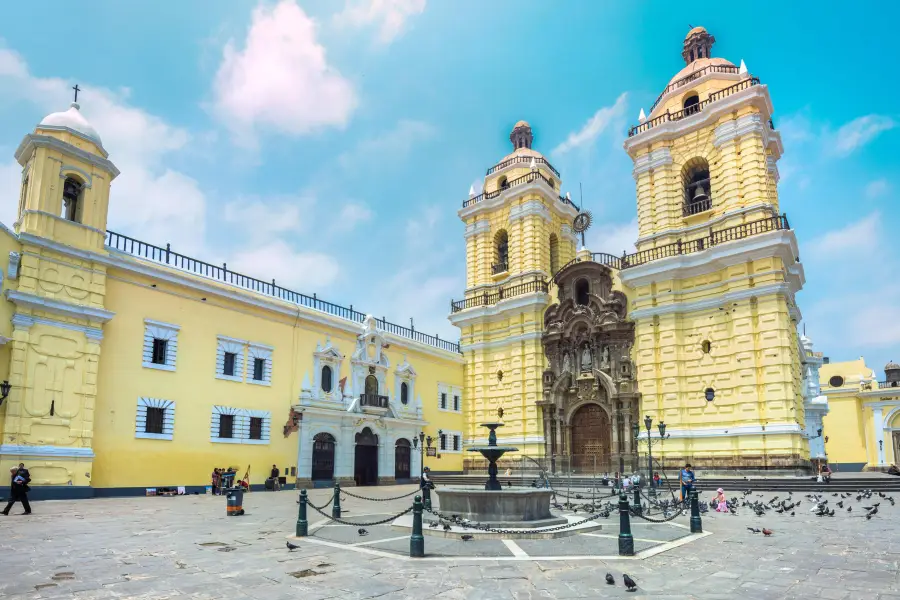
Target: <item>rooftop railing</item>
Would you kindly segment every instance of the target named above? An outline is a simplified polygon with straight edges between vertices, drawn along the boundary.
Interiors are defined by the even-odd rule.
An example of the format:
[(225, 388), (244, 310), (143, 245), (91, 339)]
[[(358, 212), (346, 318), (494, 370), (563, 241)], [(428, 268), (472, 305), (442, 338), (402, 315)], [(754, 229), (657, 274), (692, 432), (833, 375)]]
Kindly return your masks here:
[(541, 279), (528, 282), (488, 289), (477, 295), (458, 301), (451, 301), (451, 312), (454, 313), (470, 308), (486, 306), (491, 306), (504, 299), (522, 295), (529, 293), (548, 293), (549, 288), (548, 284), (545, 280)]
[(717, 101), (760, 83), (758, 78), (749, 78), (716, 92), (711, 93), (707, 99), (703, 101), (686, 107), (673, 113), (667, 112), (659, 116), (632, 127), (629, 129), (628, 136), (631, 137), (640, 134), (666, 122), (677, 121), (695, 114), (699, 114), (705, 107)]
[[(467, 199), (462, 203), (463, 208), (479, 203), (484, 200), (489, 200), (497, 197), (505, 191), (514, 187), (531, 183), (538, 181), (543, 181), (551, 190), (555, 189), (549, 179), (537, 171), (532, 171), (524, 175), (505, 182), (499, 189), (489, 192), (485, 192)], [(565, 204), (575, 207), (574, 203), (564, 196), (559, 196), (559, 201)]]
[(894, 381), (882, 381), (878, 383), (878, 389), (896, 388), (900, 387), (900, 382)]
[(674, 90), (684, 86), (710, 73), (732, 73), (736, 74), (740, 72), (739, 67), (732, 65), (711, 65), (696, 71), (669, 84), (658, 97), (651, 107), (650, 112), (652, 113), (665, 95)]
[(490, 175), (511, 165), (524, 163), (529, 165), (533, 159), (536, 163), (546, 165), (557, 177), (561, 177), (559, 173), (549, 162), (546, 158), (527, 155), (519, 155), (503, 161), (488, 169), (486, 175)]
[[(253, 292), (272, 297), (333, 316), (357, 323), (364, 322), (366, 314), (355, 310), (352, 305), (346, 307), (319, 299), (316, 294), (310, 296), (288, 289), (276, 284), (275, 280), (265, 281), (228, 269), (227, 264), (215, 265), (172, 251), (170, 243), (163, 247), (157, 246), (111, 231), (106, 231), (106, 245), (110, 249), (146, 260), (221, 282)], [(383, 317), (376, 320), (378, 327), (388, 333), (451, 352), (460, 352), (459, 343), (441, 339), (436, 335), (430, 335), (410, 327), (405, 327), (389, 322)]]

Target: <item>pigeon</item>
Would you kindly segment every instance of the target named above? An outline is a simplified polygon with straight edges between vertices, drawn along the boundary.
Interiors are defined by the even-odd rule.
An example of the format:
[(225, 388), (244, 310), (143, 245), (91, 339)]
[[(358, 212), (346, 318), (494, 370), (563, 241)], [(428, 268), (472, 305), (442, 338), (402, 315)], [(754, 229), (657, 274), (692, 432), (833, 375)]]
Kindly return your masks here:
[(429, 527), (432, 528), (436, 528), (439, 526), (439, 522), (437, 521), (432, 521), (429, 523)]
[(359, 528), (358, 531), (358, 535), (363, 536), (369, 535), (368, 534), (369, 532), (365, 529), (363, 528)]
[(761, 531), (761, 530), (757, 528), (747, 527), (748, 530), (755, 534), (760, 533)]
[(763, 535), (767, 537), (773, 534), (774, 532), (774, 531), (763, 528), (762, 531)]
[(613, 577), (610, 573), (606, 573), (605, 580), (608, 585), (615, 585), (615, 581)]
[(852, 506), (849, 506), (847, 509), (847, 511), (848, 513), (852, 511)]
[(290, 552), (291, 551), (292, 551), (299, 548), (299, 546), (293, 544), (289, 541), (286, 542), (286, 546)]
[(840, 508), (843, 508), (843, 501), (840, 501), (835, 504)]
[(451, 525), (446, 523), (443, 526), (443, 530), (446, 531), (450, 531), (451, 529)]
[(868, 514), (867, 517), (873, 516), (877, 514), (878, 510), (878, 505), (876, 504), (873, 508)]
[(636, 591), (637, 586), (635, 581), (630, 577), (626, 574), (623, 574), (623, 580), (628, 592), (632, 592)]
[(795, 516), (795, 512), (793, 510), (790, 514), (790, 516)]
[(461, 536), (461, 538), (465, 543), (465, 541), (469, 541), (473, 539), (473, 536), (469, 534), (465, 534)]

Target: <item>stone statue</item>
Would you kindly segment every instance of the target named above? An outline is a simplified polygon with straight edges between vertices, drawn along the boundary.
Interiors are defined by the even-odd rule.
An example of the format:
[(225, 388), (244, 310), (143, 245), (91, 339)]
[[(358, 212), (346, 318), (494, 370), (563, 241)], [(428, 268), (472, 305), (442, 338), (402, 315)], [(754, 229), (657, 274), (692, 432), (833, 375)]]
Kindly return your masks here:
[(562, 369), (563, 373), (570, 372), (570, 367), (569, 354), (565, 353), (563, 361), (563, 367)]
[(601, 365), (600, 365), (602, 369), (606, 369), (610, 367), (609, 358), (610, 360), (609, 350), (608, 346), (604, 346), (602, 350), (601, 361)]
[(586, 344), (582, 353), (581, 366), (582, 371), (590, 371), (592, 368), (592, 359), (590, 347)]

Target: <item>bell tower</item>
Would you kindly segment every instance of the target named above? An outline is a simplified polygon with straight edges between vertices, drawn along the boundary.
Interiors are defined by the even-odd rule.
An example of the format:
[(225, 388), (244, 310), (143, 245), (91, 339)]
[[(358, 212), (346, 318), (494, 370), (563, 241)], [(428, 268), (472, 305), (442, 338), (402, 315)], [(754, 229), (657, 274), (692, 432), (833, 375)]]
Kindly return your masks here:
[(800, 347), (796, 326), (801, 316), (794, 297), (805, 283), (797, 242), (786, 215), (779, 214), (777, 163), (783, 153), (782, 141), (772, 119), (773, 107), (767, 86), (749, 72), (742, 60), (739, 66), (711, 54), (715, 39), (703, 27), (694, 27), (685, 37), (682, 56), (687, 64), (668, 83), (651, 108), (628, 133), (625, 148), (634, 162), (639, 230), (637, 253), (625, 258), (620, 280), (632, 290), (630, 316), (636, 323), (635, 361), (642, 399), (642, 412), (667, 423), (671, 438), (663, 447), (673, 466), (684, 459), (703, 469), (702, 457), (721, 467), (746, 468), (756, 467), (807, 468), (809, 453), (805, 437)]
[(9, 374), (11, 392), (3, 408), (5, 415), (0, 442), (0, 466), (4, 467), (21, 462), (28, 462), (37, 497), (53, 497), (53, 486), (67, 486), (68, 494), (91, 496), (92, 448), (98, 372), (103, 326), (114, 314), (103, 307), (106, 290), (106, 270), (104, 245), (110, 185), (118, 174), (97, 133), (74, 102), (68, 110), (47, 115), (21, 142), (14, 156), (23, 168), (16, 225), (20, 250), (10, 252), (6, 296), (14, 306)]
[(540, 412), (536, 404), (542, 397), (542, 374), (545, 364), (541, 341), (544, 311), (550, 303), (550, 283), (552, 275), (576, 255), (576, 238), (571, 226), (577, 210), (568, 198), (560, 195), (560, 175), (544, 156), (533, 148), (534, 134), (528, 122), (518, 121), (509, 135), (513, 151), (487, 170), (481, 194), (472, 189), (458, 214), (466, 226), (467, 284), (463, 299), (452, 302), (450, 321), (461, 329), (461, 348), (466, 360), (464, 401), (467, 420), (466, 443), (486, 443), (486, 432), (479, 424), (497, 419), (497, 409), (502, 408), (505, 427), (497, 433), (505, 443), (514, 443), (522, 452), (536, 456), (543, 453), (544, 443)]

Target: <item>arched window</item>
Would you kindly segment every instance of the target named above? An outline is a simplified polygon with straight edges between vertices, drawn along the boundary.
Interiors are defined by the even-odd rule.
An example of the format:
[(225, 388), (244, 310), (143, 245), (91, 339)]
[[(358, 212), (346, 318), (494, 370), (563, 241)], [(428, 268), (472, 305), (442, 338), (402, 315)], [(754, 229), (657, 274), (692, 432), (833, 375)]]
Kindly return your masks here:
[(324, 392), (329, 393), (332, 391), (333, 383), (333, 373), (331, 367), (327, 365), (322, 367), (321, 374), (321, 388)]
[(575, 282), (575, 299), (577, 304), (587, 306), (589, 303), (589, 299), (590, 287), (587, 279), (580, 279)]
[(400, 392), (400, 400), (403, 405), (408, 405), (408, 385), (406, 382), (402, 382)]
[(67, 177), (64, 182), (63, 189), (63, 198), (62, 217), (69, 221), (81, 222), (81, 202), (83, 191), (83, 187), (82, 183), (73, 177)]
[(28, 190), (29, 180), (29, 176), (26, 174), (23, 178), (21, 186), (20, 200), (18, 214), (18, 218), (20, 218), (24, 210)]
[(365, 380), (365, 394), (367, 395), (374, 396), (378, 394), (378, 382), (377, 378), (373, 375), (368, 375)]
[(504, 190), (508, 188), (509, 186), (507, 179), (505, 176), (498, 178), (498, 189), (500, 190)]
[(711, 209), (711, 193), (709, 165), (705, 159), (697, 157), (687, 162), (682, 171), (682, 175), (684, 194), (684, 215), (688, 216), (700, 213)]
[(550, 269), (551, 275), (555, 274), (559, 268), (559, 256), (558, 239), (556, 235), (551, 233), (549, 239), (550, 265)]
[(499, 230), (494, 237), (494, 253), (493, 274), (502, 273), (508, 271), (508, 235), (506, 230)]
[(549, 178), (548, 181), (549, 184), (551, 188), (555, 189), (556, 183), (555, 185), (555, 181), (553, 178)]
[(684, 117), (695, 114), (700, 111), (699, 100), (699, 96), (696, 92), (691, 92), (683, 99)]

